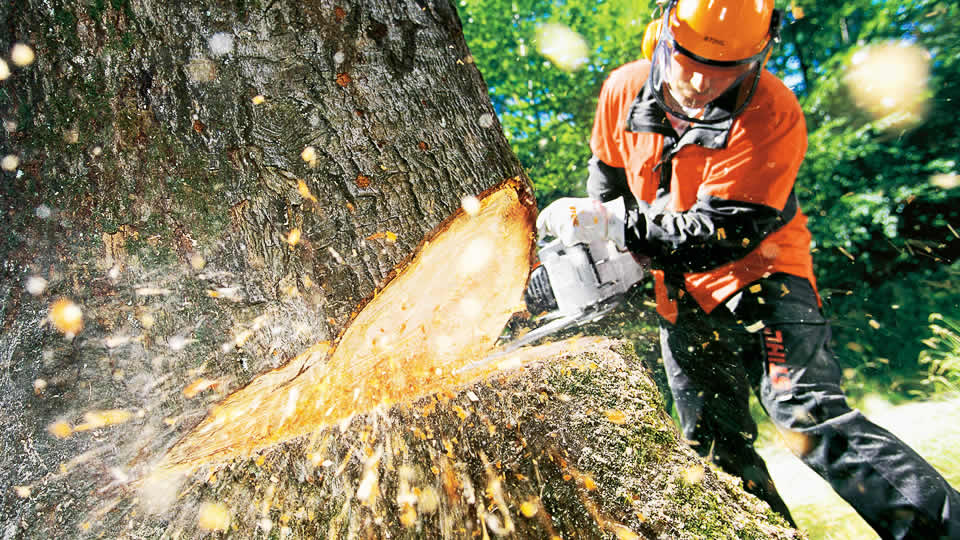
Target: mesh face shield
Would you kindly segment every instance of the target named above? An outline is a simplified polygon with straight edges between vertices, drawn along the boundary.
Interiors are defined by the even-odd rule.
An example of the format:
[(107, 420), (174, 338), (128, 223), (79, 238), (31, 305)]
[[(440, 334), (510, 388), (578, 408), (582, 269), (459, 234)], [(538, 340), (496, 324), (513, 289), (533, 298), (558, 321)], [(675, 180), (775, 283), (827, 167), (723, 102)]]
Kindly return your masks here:
[[(692, 123), (707, 124), (722, 123), (738, 115), (746, 108), (756, 89), (764, 63), (774, 41), (770, 39), (762, 51), (746, 59), (730, 61), (719, 61), (703, 58), (682, 47), (675, 39), (666, 23), (671, 15), (669, 10), (665, 15), (660, 38), (653, 53), (651, 75), (652, 90), (657, 101), (665, 110), (676, 117)], [(708, 120), (702, 115), (722, 97), (726, 98), (722, 101), (733, 105), (724, 107), (725, 111), (719, 115), (712, 109)]]

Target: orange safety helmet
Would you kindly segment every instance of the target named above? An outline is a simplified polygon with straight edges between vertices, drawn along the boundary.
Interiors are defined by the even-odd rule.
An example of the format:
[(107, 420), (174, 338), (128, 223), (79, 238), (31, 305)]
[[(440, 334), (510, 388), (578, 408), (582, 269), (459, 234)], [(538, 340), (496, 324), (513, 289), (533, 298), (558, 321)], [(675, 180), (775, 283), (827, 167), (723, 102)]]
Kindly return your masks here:
[[(669, 27), (676, 40), (689, 51), (703, 58), (714, 60), (740, 60), (754, 56), (763, 50), (771, 39), (778, 39), (780, 12), (774, 9), (772, 0), (737, 1), (731, 0), (714, 0), (705, 2), (701, 0), (676, 0), (670, 4), (676, 4), (675, 13), (671, 18)], [(658, 17), (646, 26), (642, 44), (642, 53), (645, 58), (650, 59), (660, 36), (663, 20)], [(672, 9), (668, 5), (667, 14)]]
[(688, 51), (702, 58), (717, 61), (737, 61), (751, 58), (764, 51), (768, 44), (775, 36), (771, 35), (771, 22), (774, 16), (774, 0), (678, 0), (669, 23), (670, 30), (678, 44)]
[[(647, 27), (643, 42), (643, 54), (653, 62), (651, 77), (657, 101), (670, 113), (689, 122), (706, 123), (719, 123), (742, 112), (755, 91), (762, 70), (772, 51), (772, 44), (779, 40), (780, 11), (774, 9), (774, 0), (671, 0), (666, 7), (662, 18), (654, 21)], [(738, 94), (729, 115), (722, 117), (714, 116), (712, 122), (699, 119), (683, 104), (673, 99), (677, 94), (673, 93), (670, 100), (664, 99), (664, 90), (678, 90), (672, 84), (683, 86), (683, 80), (677, 78), (677, 73), (692, 73), (701, 80), (724, 81), (728, 88), (735, 88)], [(694, 108), (701, 108), (703, 104), (697, 103)]]

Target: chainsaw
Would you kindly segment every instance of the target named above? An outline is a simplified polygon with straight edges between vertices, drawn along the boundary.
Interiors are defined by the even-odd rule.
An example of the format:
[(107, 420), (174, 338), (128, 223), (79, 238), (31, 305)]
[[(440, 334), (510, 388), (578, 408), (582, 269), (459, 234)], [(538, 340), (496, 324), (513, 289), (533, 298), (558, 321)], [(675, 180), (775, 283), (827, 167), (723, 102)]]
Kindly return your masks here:
[(539, 264), (532, 270), (524, 296), (528, 311), (534, 315), (533, 322), (536, 327), (520, 337), (501, 346), (497, 354), (504, 354), (566, 329), (596, 321), (606, 315), (622, 302), (627, 292), (646, 275), (645, 267), (636, 261), (630, 251), (620, 251), (612, 242), (604, 241), (566, 246), (557, 238), (543, 245), (538, 251)]

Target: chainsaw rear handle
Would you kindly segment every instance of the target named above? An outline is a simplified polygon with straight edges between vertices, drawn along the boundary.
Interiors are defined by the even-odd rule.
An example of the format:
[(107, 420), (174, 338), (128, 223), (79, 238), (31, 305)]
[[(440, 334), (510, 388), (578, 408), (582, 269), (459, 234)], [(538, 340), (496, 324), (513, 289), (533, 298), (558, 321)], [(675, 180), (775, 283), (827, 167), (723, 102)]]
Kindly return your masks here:
[(538, 315), (543, 313), (556, 311), (559, 307), (550, 282), (546, 267), (541, 264), (535, 267), (531, 272), (524, 295), (525, 303), (529, 312), (534, 315)]

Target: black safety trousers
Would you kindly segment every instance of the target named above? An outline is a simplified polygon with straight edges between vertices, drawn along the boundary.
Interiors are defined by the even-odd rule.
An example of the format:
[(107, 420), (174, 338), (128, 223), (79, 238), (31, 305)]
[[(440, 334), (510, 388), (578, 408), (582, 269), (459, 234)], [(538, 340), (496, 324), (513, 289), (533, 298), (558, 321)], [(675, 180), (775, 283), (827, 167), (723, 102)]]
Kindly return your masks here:
[(830, 347), (830, 326), (821, 314), (814, 291), (807, 280), (786, 274), (775, 274), (740, 291), (708, 316), (688, 295), (681, 295), (677, 324), (661, 321), (661, 344), (665, 367), (684, 435), (702, 456), (709, 457), (722, 469), (743, 479), (744, 487), (793, 523), (790, 515), (754, 445), (758, 430), (748, 408), (749, 390), (753, 390), (794, 453), (825, 480), (885, 539), (960, 539), (960, 496), (930, 464), (894, 435), (866, 419), (862, 413), (849, 407), (840, 385), (841, 373)]

